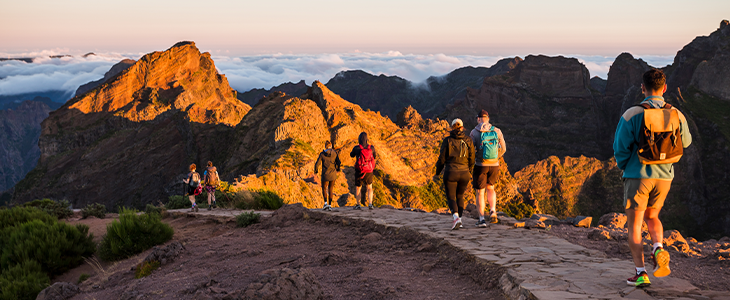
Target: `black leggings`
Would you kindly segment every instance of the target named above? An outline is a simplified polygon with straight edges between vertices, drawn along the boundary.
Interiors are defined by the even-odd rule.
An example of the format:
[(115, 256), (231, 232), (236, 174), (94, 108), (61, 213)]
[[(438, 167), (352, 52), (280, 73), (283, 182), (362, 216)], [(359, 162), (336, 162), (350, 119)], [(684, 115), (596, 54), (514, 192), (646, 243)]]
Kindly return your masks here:
[(444, 183), (446, 191), (447, 201), (452, 214), (458, 212), (458, 216), (461, 217), (464, 209), (464, 195), (470, 180), (471, 180), (471, 174), (467, 171), (452, 171), (444, 173)]
[(333, 198), (333, 193), (334, 181), (323, 181), (321, 182), (322, 190), (322, 194), (325, 202), (330, 204), (331, 206)]

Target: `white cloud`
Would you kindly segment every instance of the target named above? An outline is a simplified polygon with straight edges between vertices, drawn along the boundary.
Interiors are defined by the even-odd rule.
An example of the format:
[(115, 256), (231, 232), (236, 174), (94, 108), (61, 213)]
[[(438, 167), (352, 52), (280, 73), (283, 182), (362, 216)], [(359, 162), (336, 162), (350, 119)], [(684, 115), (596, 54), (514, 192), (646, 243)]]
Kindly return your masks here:
[[(466, 66), (491, 66), (503, 57), (491, 56), (447, 55), (442, 54), (426, 55), (405, 54), (395, 51), (380, 53), (370, 53), (356, 51), (348, 53), (328, 54), (277, 54), (235, 57), (227, 56), (212, 56), (219, 71), (226, 75), (232, 87), (239, 91), (247, 91), (254, 88), (270, 88), (285, 82), (297, 82), (303, 79), (309, 85), (315, 80), (326, 82), (342, 70), (360, 70), (377, 75), (398, 76), (413, 82), (417, 85), (431, 76), (442, 76), (458, 68)], [(63, 49), (31, 53), (11, 54), (0, 53), (0, 57), (37, 57), (32, 64), (19, 61), (8, 61), (0, 62), (0, 95), (11, 95), (23, 93), (60, 90), (73, 94), (78, 86), (87, 82), (99, 79), (112, 65), (125, 58), (138, 59), (142, 54), (105, 53), (84, 57), (80, 55), (52, 59), (47, 56), (63, 54)], [(615, 57), (571, 55), (565, 57), (575, 57), (585, 64), (592, 76), (606, 77), (609, 69)], [(644, 56), (643, 59), (653, 66), (661, 67), (672, 62), (673, 56)]]

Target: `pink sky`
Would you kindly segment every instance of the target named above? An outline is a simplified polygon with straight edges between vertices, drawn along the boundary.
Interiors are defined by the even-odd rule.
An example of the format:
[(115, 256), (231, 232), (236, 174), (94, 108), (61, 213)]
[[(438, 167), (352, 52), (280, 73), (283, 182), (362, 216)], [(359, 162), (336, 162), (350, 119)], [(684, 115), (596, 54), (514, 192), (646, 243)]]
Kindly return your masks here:
[(133, 0), (120, 2), (78, 1), (0, 1), (0, 53), (20, 53), (50, 49), (66, 49), (70, 52), (146, 52), (165, 49), (179, 40), (193, 40), (201, 48), (220, 55), (244, 55), (274, 53), (302, 53), (385, 52), (392, 50), (418, 54), (522, 55), (526, 53), (603, 55), (614, 56), (622, 52), (651, 55), (672, 55), (696, 36), (709, 34), (717, 28), (721, 20), (730, 18), (730, 1), (723, 0), (685, 1), (524, 1), (395, 1), (377, 0), (357, 2), (347, 1), (147, 1)]

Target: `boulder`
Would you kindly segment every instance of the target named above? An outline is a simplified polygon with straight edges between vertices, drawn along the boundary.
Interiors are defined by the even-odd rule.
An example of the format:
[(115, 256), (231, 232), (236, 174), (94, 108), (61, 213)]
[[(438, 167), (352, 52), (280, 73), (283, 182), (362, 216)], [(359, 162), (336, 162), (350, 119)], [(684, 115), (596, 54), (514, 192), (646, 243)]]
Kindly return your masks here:
[(552, 215), (548, 214), (534, 214), (529, 218), (535, 220), (542, 222), (547, 225), (556, 225), (561, 224), (561, 221), (556, 217)]
[(435, 209), (430, 213), (442, 214), (449, 215), (451, 214), (449, 209), (447, 208), (443, 208), (443, 207), (441, 208)]
[(694, 251), (692, 251), (690, 246), (688, 243), (677, 230), (669, 230), (664, 232), (663, 244), (665, 248), (672, 249), (682, 253), (689, 254)]
[(589, 228), (591, 227), (592, 217), (581, 216), (577, 216), (573, 221), (573, 225), (577, 227), (582, 227)]
[[(517, 223), (519, 222), (515, 219), (515, 218), (507, 216), (499, 216), (498, 214), (498, 219), (500, 224), (511, 226)], [(524, 228), (524, 225), (523, 226)]]
[(288, 268), (283, 268), (279, 269), (273, 269), (267, 270), (261, 273), (258, 279), (248, 285), (242, 298), (249, 299), (275, 300), (292, 299), (311, 300), (324, 298), (324, 293), (322, 287), (312, 272), (308, 269), (300, 269), (296, 270)]
[(338, 198), (337, 203), (339, 207), (352, 206), (353, 206), (357, 205), (357, 201), (353, 195), (349, 193), (347, 193), (342, 195)]
[(63, 282), (57, 282), (52, 285), (48, 287), (43, 290), (37, 295), (36, 300), (63, 300), (68, 299), (74, 296), (80, 292), (79, 287), (71, 283)]
[(599, 241), (610, 240), (611, 236), (609, 232), (605, 230), (601, 229), (593, 229), (588, 235), (588, 239)]
[(627, 217), (625, 214), (612, 212), (612, 213), (605, 214), (599, 218), (598, 225), (602, 225), (606, 227), (613, 228), (624, 228), (627, 221)]
[(176, 257), (181, 254), (185, 247), (178, 241), (174, 241), (168, 245), (164, 247), (155, 246), (152, 251), (142, 262), (157, 261), (162, 265), (164, 265), (168, 263), (173, 262)]

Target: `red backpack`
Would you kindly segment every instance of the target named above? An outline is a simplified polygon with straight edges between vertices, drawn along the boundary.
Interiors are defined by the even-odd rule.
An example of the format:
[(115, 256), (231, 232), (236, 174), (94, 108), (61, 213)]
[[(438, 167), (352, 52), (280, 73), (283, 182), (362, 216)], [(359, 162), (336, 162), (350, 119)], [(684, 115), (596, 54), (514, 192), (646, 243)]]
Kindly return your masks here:
[(360, 145), (359, 145), (360, 149), (360, 153), (357, 158), (356, 169), (361, 174), (372, 173), (374, 170), (375, 164), (373, 155), (372, 146), (368, 145), (367, 149)]

